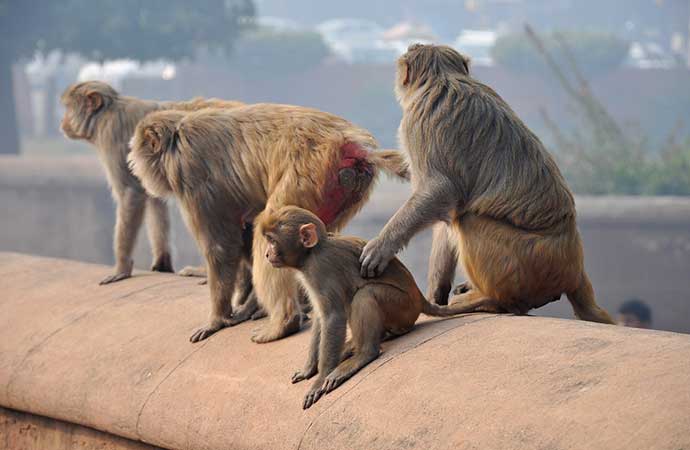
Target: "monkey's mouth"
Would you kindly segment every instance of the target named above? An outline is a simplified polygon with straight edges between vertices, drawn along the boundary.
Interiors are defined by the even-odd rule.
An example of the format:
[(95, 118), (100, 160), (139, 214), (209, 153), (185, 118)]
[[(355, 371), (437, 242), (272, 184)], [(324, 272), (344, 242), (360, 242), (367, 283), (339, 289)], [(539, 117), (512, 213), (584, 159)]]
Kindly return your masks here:
[(275, 258), (267, 257), (269, 258), (267, 258), (270, 264), (275, 268), (281, 268), (285, 266), (284, 262), (282, 260)]

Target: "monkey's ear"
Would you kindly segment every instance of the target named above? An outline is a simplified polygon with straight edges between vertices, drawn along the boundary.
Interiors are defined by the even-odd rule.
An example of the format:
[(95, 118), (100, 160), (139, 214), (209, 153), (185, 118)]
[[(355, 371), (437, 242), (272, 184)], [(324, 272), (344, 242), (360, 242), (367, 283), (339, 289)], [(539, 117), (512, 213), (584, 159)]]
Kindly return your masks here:
[(89, 111), (94, 112), (98, 110), (102, 107), (103, 103), (103, 98), (100, 93), (93, 91), (86, 94), (86, 101), (87, 107)]
[(302, 244), (306, 248), (311, 248), (318, 244), (318, 235), (316, 229), (316, 225), (312, 223), (308, 223), (301, 226), (299, 230), (300, 240)]
[(160, 137), (154, 129), (149, 127), (144, 130), (143, 135), (144, 142), (155, 152), (159, 152), (162, 146)]
[(464, 55), (462, 55), (462, 59), (466, 74), (469, 75), (470, 69), (471, 59), (468, 57)]

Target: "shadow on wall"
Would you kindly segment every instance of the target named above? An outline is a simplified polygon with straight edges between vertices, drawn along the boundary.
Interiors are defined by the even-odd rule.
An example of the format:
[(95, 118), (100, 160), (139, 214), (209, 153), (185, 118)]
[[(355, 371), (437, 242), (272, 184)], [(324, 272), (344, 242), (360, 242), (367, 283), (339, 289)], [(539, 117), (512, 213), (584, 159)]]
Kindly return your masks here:
[[(580, 227), (584, 241), (586, 266), (601, 305), (614, 315), (624, 300), (635, 297), (645, 299), (654, 311), (654, 328), (690, 333), (690, 199), (650, 197), (646, 198), (580, 197), (577, 201)], [(62, 257), (103, 264), (113, 264), (112, 237), (114, 218), (114, 206), (96, 157), (54, 158), (19, 158), (5, 157), (0, 159), (0, 230), (0, 251), (15, 251), (47, 256)], [(383, 179), (366, 207), (343, 232), (367, 238), (374, 237), (409, 194), (409, 186)], [(201, 263), (201, 258), (177, 210), (173, 206), (174, 267), (179, 270), (185, 265)], [(426, 276), (431, 237), (428, 231), (414, 238), (402, 256), (422, 289), (426, 289)], [(539, 315), (572, 318), (572, 311), (564, 296), (563, 301), (552, 303), (532, 313)], [(135, 254), (135, 266), (146, 271), (151, 261), (145, 232), (142, 228)]]

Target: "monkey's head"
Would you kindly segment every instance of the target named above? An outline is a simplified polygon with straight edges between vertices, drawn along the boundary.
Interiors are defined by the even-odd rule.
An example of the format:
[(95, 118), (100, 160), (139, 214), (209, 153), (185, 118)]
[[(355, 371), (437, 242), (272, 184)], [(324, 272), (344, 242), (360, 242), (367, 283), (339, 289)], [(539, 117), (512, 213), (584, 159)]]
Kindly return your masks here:
[(138, 123), (129, 144), (131, 151), (128, 156), (128, 161), (130, 169), (141, 181), (145, 189), (154, 196), (165, 197), (173, 192), (173, 187), (179, 180), (179, 170), (177, 154), (179, 150), (179, 140), (178, 125), (186, 113), (182, 111), (165, 110), (150, 113)]
[(397, 71), (396, 92), (400, 96), (442, 76), (452, 74), (469, 75), (470, 59), (452, 48), (444, 45), (433, 45), (413, 44), (408, 48), (407, 52), (397, 60)]
[(304, 262), (312, 250), (318, 246), (327, 236), (327, 230), (322, 221), (314, 214), (304, 209), (293, 206), (286, 206), (267, 216), (260, 224), (262, 234), (266, 238), (268, 245), (266, 256), (270, 263), (275, 267), (289, 267), (298, 269), (303, 266)]
[(74, 139), (93, 141), (98, 130), (98, 123), (99, 119), (115, 101), (119, 95), (110, 85), (99, 81), (89, 81), (75, 84), (67, 88), (61, 96), (61, 102), (66, 109), (61, 124), (61, 129), (67, 138)]

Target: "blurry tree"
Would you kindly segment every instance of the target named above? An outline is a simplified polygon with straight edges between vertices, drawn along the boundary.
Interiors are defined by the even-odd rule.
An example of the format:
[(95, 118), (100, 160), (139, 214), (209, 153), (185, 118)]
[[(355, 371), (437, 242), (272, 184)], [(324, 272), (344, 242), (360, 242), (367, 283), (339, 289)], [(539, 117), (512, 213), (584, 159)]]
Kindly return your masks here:
[(280, 77), (294, 73), (307, 70), (318, 65), (329, 53), (329, 49), (319, 33), (304, 31), (280, 31), (269, 28), (260, 28), (244, 34), (238, 41), (232, 59), (231, 64), (244, 75), (252, 78), (257, 77), (263, 78)]
[[(572, 53), (572, 57), (580, 66), (585, 74), (592, 75), (603, 73), (620, 66), (628, 55), (629, 43), (609, 33), (595, 32), (581, 32), (569, 31), (567, 32), (554, 32), (542, 38), (543, 44), (547, 51), (552, 52), (561, 46), (560, 41), (566, 41)], [(510, 69), (525, 72), (542, 72), (546, 67), (542, 58), (523, 33), (500, 36), (491, 51), (492, 56), (496, 63)], [(555, 58), (558, 63), (563, 63), (565, 56), (556, 53)]]
[[(564, 90), (578, 107), (579, 123), (573, 130), (566, 132), (542, 109), (541, 114), (555, 141), (555, 153), (565, 176), (576, 193), (587, 194), (667, 195), (690, 195), (690, 139), (679, 140), (677, 135), (684, 125), (680, 122), (657, 152), (650, 152), (650, 139), (639, 131), (639, 127), (622, 127), (592, 91), (568, 42), (561, 36), (556, 35), (554, 41), (559, 47), (549, 48), (530, 26), (526, 26), (525, 38), (555, 76)], [(567, 65), (569, 73), (564, 69)]]
[(65, 0), (60, 2), (49, 0), (0, 0), (0, 101), (0, 153), (19, 153), (19, 145), (10, 65), (22, 58), (30, 58), (37, 51), (60, 49), (67, 53), (73, 52), (99, 60), (121, 58), (130, 58), (142, 61), (163, 58), (176, 60), (192, 56), (197, 49), (205, 47), (229, 51), (243, 28), (250, 25), (255, 10), (252, 0), (199, 0), (192, 2), (181, 0)]

